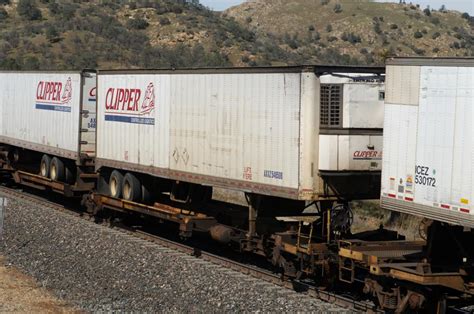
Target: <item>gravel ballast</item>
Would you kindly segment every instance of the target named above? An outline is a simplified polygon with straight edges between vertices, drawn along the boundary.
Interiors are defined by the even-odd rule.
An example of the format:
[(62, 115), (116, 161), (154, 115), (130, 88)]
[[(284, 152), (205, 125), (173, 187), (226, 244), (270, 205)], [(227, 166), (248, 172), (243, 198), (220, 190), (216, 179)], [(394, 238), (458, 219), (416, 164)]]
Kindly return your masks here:
[(27, 202), (10, 199), (5, 210), (3, 238), (0, 242), (0, 255), (5, 256), (8, 262), (35, 278), (44, 286), (69, 303), (85, 311), (104, 311), (149, 312), (162, 311), (185, 312), (233, 312), (238, 311), (291, 312), (344, 311), (344, 309), (292, 291), (283, 289), (274, 285), (200, 260), (133, 237), (116, 230), (101, 226), (74, 216)]

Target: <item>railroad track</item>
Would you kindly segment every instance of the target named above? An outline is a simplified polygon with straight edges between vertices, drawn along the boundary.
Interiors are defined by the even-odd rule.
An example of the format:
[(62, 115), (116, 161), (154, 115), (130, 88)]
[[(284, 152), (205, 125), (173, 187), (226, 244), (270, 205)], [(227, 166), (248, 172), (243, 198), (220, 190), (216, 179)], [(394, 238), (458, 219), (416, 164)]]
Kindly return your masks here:
[[(115, 231), (151, 244), (159, 247), (163, 249), (168, 249), (186, 256), (186, 258), (194, 258), (199, 259), (206, 263), (211, 263), (220, 267), (253, 277), (257, 280), (261, 280), (295, 292), (295, 286), (300, 291), (304, 291), (300, 297), (313, 297), (326, 302), (352, 310), (363, 311), (369, 313), (384, 313), (379, 310), (371, 303), (352, 300), (351, 298), (320, 289), (308, 283), (299, 281), (285, 280), (279, 275), (268, 270), (251, 265), (238, 262), (234, 260), (205, 251), (195, 247), (171, 240), (137, 229), (126, 226), (112, 225)], [(65, 213), (80, 219), (86, 220), (93, 224), (98, 224), (92, 221), (94, 217), (85, 212), (80, 212), (67, 206), (45, 199), (44, 197), (33, 194), (26, 191), (5, 186), (0, 186), (0, 195), (17, 199), (36, 206), (41, 206)]]

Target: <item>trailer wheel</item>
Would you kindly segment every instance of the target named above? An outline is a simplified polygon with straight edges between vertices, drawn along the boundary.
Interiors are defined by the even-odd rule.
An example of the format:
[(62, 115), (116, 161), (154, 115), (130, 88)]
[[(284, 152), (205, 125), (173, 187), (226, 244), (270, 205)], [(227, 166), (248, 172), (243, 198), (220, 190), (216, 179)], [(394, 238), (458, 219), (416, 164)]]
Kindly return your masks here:
[(118, 171), (114, 170), (111, 174), (109, 181), (109, 190), (110, 196), (114, 197), (115, 198), (121, 198), (122, 194), (122, 189), (124, 178), (122, 174)]
[(65, 182), (68, 183), (74, 183), (75, 179), (74, 166), (74, 164), (65, 164)]
[(152, 202), (152, 198), (151, 187), (149, 183), (144, 183), (141, 185), (142, 193), (142, 202), (145, 204), (149, 204)]
[(134, 175), (130, 173), (126, 173), (123, 184), (123, 197), (125, 200), (134, 201), (141, 201), (142, 197), (142, 187), (140, 181)]
[(50, 173), (51, 157), (45, 154), (42, 157), (40, 164), (40, 175), (44, 177), (49, 177)]
[(64, 181), (65, 175), (65, 167), (63, 161), (56, 157), (53, 157), (51, 161), (50, 170), (50, 177), (52, 180), (59, 181)]

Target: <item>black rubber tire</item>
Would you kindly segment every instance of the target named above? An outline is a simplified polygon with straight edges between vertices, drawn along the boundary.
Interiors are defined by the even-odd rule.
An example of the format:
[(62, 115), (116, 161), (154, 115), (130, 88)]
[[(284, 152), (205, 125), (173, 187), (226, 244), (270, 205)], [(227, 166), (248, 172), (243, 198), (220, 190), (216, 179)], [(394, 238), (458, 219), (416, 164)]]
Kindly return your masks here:
[(130, 173), (126, 173), (125, 177), (124, 178), (123, 187), (122, 191), (123, 199), (130, 201), (138, 202), (142, 201), (142, 186), (140, 180), (134, 175)]
[(51, 157), (45, 154), (44, 154), (41, 159), (39, 172), (42, 177), (50, 178), (49, 177), (50, 173)]
[(123, 174), (116, 170), (113, 170), (110, 176), (109, 183), (109, 195), (112, 197), (117, 198), (121, 198), (122, 196), (123, 183), (124, 179)]
[(55, 181), (62, 181), (62, 183), (65, 179), (65, 169), (64, 162), (60, 159), (57, 157), (53, 157), (51, 161), (50, 170), (50, 178)]
[(75, 174), (74, 169), (75, 165), (71, 164), (65, 164), (65, 182), (70, 184), (75, 182)]
[(153, 199), (152, 194), (152, 190), (151, 188), (152, 186), (153, 185), (147, 182), (142, 182), (141, 189), (142, 187), (142, 202), (145, 204), (151, 204)]

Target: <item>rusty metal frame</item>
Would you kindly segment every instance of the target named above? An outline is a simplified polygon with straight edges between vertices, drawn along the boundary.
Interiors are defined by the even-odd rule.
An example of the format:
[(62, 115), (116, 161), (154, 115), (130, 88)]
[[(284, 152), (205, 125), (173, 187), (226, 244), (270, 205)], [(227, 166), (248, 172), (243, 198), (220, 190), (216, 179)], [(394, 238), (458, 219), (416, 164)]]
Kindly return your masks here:
[(133, 212), (155, 217), (167, 221), (179, 224), (180, 235), (186, 237), (191, 237), (193, 232), (208, 232), (214, 226), (218, 224), (217, 220), (213, 217), (198, 213), (159, 203), (155, 203), (152, 205), (148, 205), (111, 197), (97, 193), (93, 193), (90, 195), (92, 202), (96, 206), (95, 210), (98, 211), (104, 208), (120, 212)]
[(62, 194), (67, 197), (71, 197), (91, 191), (95, 186), (94, 182), (87, 182), (77, 183), (73, 185), (57, 181), (34, 174), (22, 171), (16, 171), (12, 170), (11, 173), (13, 178), (16, 183), (31, 187), (37, 189), (47, 191), (45, 190), (50, 190), (57, 193)]
[(387, 277), (398, 280), (413, 283), (422, 286), (439, 286), (455, 290), (459, 292), (474, 295), (474, 285), (465, 282), (464, 278), (467, 274), (462, 270), (455, 272), (431, 272), (431, 265), (421, 258), (419, 260), (411, 261), (406, 260), (405, 255), (417, 253), (421, 253), (425, 244), (425, 241), (394, 241), (368, 242), (356, 240), (341, 240), (339, 243), (339, 254), (340, 258), (348, 259), (354, 261), (358, 267), (364, 268), (372, 275), (382, 277)]

